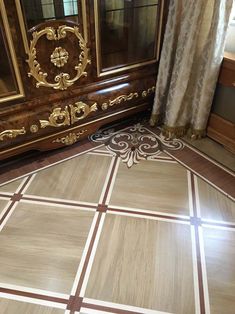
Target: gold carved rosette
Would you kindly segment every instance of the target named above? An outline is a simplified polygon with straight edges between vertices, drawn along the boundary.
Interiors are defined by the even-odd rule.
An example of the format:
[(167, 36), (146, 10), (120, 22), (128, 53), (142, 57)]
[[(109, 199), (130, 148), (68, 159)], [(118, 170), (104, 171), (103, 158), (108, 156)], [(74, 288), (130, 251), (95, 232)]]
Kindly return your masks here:
[[(45, 87), (49, 87), (58, 90), (65, 90), (76, 82), (79, 78), (83, 76), (87, 76), (86, 67), (90, 62), (88, 55), (89, 50), (86, 45), (86, 42), (82, 36), (77, 26), (72, 27), (70, 26), (62, 25), (56, 29), (52, 27), (47, 27), (39, 31), (34, 31), (32, 35), (33, 39), (31, 40), (28, 55), (28, 59), (27, 61), (29, 65), (30, 71), (28, 75), (33, 77), (36, 81), (36, 87), (38, 88), (42, 86)], [(59, 42), (62, 39), (66, 39), (67, 33), (71, 33), (77, 38), (81, 52), (78, 56), (78, 64), (74, 67), (76, 75), (72, 79), (69, 73), (62, 72), (54, 77), (54, 82), (49, 82), (47, 76), (48, 78), (48, 73), (42, 69), (40, 64), (37, 59), (37, 44), (41, 37), (46, 36), (47, 40)], [(55, 48), (52, 54), (48, 56), (49, 60), (53, 63), (55, 67), (62, 68), (69, 60), (69, 54), (65, 48), (59, 46)]]

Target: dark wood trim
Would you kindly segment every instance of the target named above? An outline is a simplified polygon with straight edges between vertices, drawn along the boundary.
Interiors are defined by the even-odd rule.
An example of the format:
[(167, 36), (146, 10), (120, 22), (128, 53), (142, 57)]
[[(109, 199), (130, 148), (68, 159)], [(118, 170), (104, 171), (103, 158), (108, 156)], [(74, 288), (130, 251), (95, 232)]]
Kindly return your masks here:
[(214, 113), (211, 113), (210, 116), (208, 124), (207, 132), (207, 136), (218, 142), (222, 144), (226, 149), (235, 154), (235, 124), (225, 119)]
[(224, 58), (222, 63), (220, 72), (218, 82), (219, 83), (225, 86), (235, 87), (235, 54), (231, 53), (225, 53)]

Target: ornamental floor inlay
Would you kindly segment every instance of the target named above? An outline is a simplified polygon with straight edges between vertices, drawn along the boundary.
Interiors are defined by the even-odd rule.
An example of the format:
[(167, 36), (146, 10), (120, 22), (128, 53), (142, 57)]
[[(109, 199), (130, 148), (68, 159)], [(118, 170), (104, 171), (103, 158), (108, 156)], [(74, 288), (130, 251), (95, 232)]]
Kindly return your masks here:
[(128, 168), (132, 167), (133, 165), (138, 163), (142, 160), (148, 160), (152, 157), (156, 156), (162, 152), (166, 148), (173, 150), (178, 150), (183, 148), (183, 142), (178, 139), (168, 140), (163, 137), (164, 136), (154, 134), (142, 125), (138, 123), (121, 131), (116, 132), (112, 129), (107, 129), (101, 130), (96, 133), (89, 138), (93, 141), (96, 142), (104, 143), (108, 150), (120, 157), (124, 163), (126, 163)]
[[(26, 175), (17, 166), (16, 180), (0, 187), (0, 314), (92, 314), (96, 313), (135, 314), (202, 314), (206, 313), (233, 314), (235, 306), (234, 292), (235, 282), (235, 272), (234, 263), (235, 209), (232, 191), (234, 175), (193, 151), (179, 140), (168, 141), (159, 136), (159, 131), (138, 124), (119, 131), (112, 130), (98, 132), (92, 137), (94, 141), (85, 141), (60, 151), (48, 153), (47, 157), (32, 161), (32, 172), (28, 171), (30, 165), (26, 163)], [(13, 169), (8, 168), (11, 181)], [(17, 174), (25, 176), (17, 179)]]

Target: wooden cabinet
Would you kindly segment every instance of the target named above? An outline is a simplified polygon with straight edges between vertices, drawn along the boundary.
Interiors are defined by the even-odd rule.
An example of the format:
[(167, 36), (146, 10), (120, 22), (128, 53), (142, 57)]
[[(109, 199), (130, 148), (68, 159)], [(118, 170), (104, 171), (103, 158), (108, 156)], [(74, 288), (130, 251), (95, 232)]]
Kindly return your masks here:
[(0, 0), (1, 11), (0, 18), (1, 31), (0, 36), (0, 153), (0, 160), (28, 150), (46, 150), (72, 144), (94, 132), (102, 126), (115, 120), (146, 110), (152, 106), (164, 23), (167, 12), (167, 1), (159, 0), (46, 0)]
[(235, 54), (229, 53), (225, 53), (224, 59), (221, 68), (217, 86), (215, 94), (211, 113), (209, 118), (207, 130), (207, 135), (211, 138), (223, 145), (225, 148), (234, 153), (235, 153)]

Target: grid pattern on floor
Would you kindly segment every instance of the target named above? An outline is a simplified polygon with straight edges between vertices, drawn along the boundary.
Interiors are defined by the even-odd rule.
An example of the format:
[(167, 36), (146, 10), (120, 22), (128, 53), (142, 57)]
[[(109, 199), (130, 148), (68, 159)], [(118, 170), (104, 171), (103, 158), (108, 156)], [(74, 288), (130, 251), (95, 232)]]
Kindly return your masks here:
[(102, 146), (87, 153), (0, 187), (0, 314), (4, 313), (125, 313), (221, 313), (232, 314), (235, 307), (235, 268), (234, 264), (235, 222), (235, 210), (233, 201), (177, 162), (173, 157), (163, 153), (150, 160), (143, 161), (129, 169), (122, 162), (119, 157), (113, 155)]

